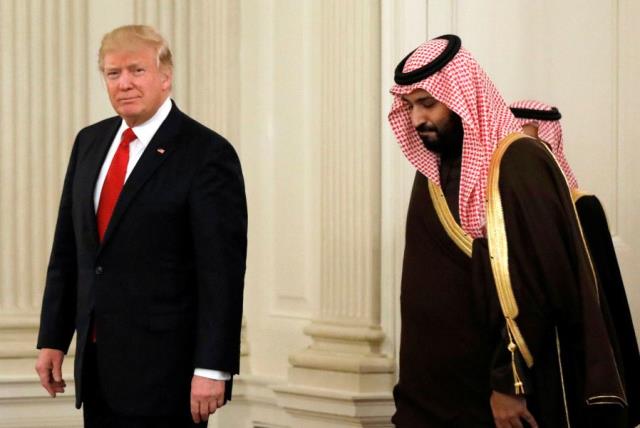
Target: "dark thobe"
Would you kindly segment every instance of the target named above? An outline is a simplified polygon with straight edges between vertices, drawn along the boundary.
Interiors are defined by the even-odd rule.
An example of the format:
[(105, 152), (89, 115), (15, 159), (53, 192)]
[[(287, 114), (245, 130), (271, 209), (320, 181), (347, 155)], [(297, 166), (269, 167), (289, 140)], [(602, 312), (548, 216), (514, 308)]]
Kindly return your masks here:
[[(516, 352), (516, 367), (524, 382), (528, 407), (541, 427), (564, 427), (570, 418), (571, 427), (589, 427), (593, 407), (604, 417), (621, 413), (625, 400), (602, 313), (592, 288), (594, 283), (567, 185), (552, 156), (540, 143), (524, 138), (512, 144), (501, 160), (499, 188), (503, 206), (512, 288), (520, 310), (517, 321), (535, 361), (531, 369), (526, 366), (520, 355)], [(511, 357), (506, 347), (505, 321), (501, 313), (489, 260), (488, 241), (484, 238), (472, 240), (472, 256), (468, 255), (439, 218), (436, 209), (438, 202), (429, 192), (427, 179), (418, 172), (414, 183), (408, 215), (401, 298), (402, 323), (399, 382), (394, 391), (397, 409), (393, 422), (400, 427), (494, 427), (489, 401), (492, 389), (511, 394), (515, 393)], [(584, 404), (593, 390), (600, 388), (615, 397), (588, 408)]]

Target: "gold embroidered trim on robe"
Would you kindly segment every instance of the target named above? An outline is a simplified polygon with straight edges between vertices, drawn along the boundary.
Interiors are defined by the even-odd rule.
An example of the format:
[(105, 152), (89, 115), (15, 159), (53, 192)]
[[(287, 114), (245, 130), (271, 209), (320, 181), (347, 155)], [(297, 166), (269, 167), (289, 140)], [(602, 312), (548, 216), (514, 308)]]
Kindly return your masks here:
[[(517, 325), (518, 308), (511, 284), (509, 270), (508, 247), (502, 206), (499, 189), (500, 162), (507, 149), (514, 141), (524, 138), (532, 138), (520, 133), (511, 133), (500, 141), (491, 159), (487, 184), (487, 233), (490, 261), (498, 296), (503, 314), (506, 320), (510, 335), (528, 367), (532, 367), (534, 363), (533, 357)], [(509, 349), (513, 354), (514, 350), (510, 343)]]
[(469, 257), (471, 257), (473, 240), (471, 236), (466, 233), (456, 221), (451, 212), (441, 188), (441, 187), (430, 181), (428, 181), (428, 185), (430, 196), (439, 220), (447, 234), (458, 247)]
[[(508, 258), (508, 245), (499, 188), (500, 162), (507, 149), (514, 141), (524, 138), (532, 138), (520, 133), (512, 133), (500, 141), (491, 159), (487, 184), (487, 232), (490, 260), (499, 299), (508, 330), (510, 339), (516, 343), (509, 343), (509, 349), (513, 354), (517, 347), (528, 367), (533, 367), (533, 358), (519, 329), (515, 320), (518, 315), (518, 308), (510, 281)], [(586, 257), (590, 268), (595, 288), (595, 296), (599, 304), (598, 282), (589, 249), (585, 239), (576, 209), (575, 202), (587, 193), (575, 189), (571, 191), (572, 206)], [(590, 396), (586, 400), (586, 405), (609, 404), (627, 405), (625, 398), (613, 395)], [(618, 382), (622, 390), (624, 391), (616, 362), (614, 361)], [(516, 378), (515, 386), (516, 394), (520, 394), (521, 382)], [(545, 145), (546, 149), (554, 160), (553, 152)], [(513, 362), (514, 375), (518, 374)], [(559, 340), (557, 344), (559, 352)]]

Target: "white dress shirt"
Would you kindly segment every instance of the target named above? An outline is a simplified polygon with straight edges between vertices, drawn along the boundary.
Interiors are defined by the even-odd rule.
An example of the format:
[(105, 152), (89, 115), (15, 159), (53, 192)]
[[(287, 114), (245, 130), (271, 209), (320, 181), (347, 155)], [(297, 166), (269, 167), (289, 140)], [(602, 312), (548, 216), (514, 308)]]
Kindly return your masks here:
[[(144, 151), (155, 134), (170, 113), (172, 106), (171, 100), (168, 96), (155, 114), (147, 121), (142, 124), (132, 128), (137, 138), (130, 143), (129, 148), (129, 158), (125, 178), (125, 183)], [(100, 196), (109, 167), (120, 143), (121, 137), (124, 132), (128, 127), (125, 121), (123, 120), (112, 142), (99, 174), (94, 191), (94, 208), (97, 213)], [(196, 368), (193, 374), (215, 380), (229, 380), (231, 377), (229, 373), (221, 371), (208, 369)]]

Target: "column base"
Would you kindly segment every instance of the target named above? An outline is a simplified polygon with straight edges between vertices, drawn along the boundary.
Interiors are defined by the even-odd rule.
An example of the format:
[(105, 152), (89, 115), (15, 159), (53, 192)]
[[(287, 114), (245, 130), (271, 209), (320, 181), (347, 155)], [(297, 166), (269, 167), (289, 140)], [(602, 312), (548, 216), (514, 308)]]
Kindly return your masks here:
[(378, 427), (392, 428), (391, 417), (395, 409), (391, 396), (381, 396), (372, 394), (356, 396), (336, 394), (331, 392), (289, 386), (280, 388), (275, 391), (278, 396), (278, 405), (286, 410), (294, 422), (292, 426), (310, 428), (352, 428), (356, 427), (369, 428)]
[(0, 316), (0, 342), (4, 345), (0, 349), (0, 359), (11, 358), (25, 358), (36, 357), (38, 353), (36, 347), (39, 319), (36, 314), (4, 314)]
[(82, 418), (82, 413), (74, 407), (75, 402), (73, 372), (73, 358), (64, 360), (63, 368), (63, 377), (67, 384), (64, 394), (60, 394), (54, 399), (50, 397), (41, 385), (35, 370), (35, 358), (4, 358), (0, 359), (0, 426), (4, 428), (79, 428), (83, 427)]
[(295, 423), (291, 426), (308, 428), (375, 427), (392, 427), (391, 418), (395, 410), (392, 394), (392, 390), (395, 380), (393, 360), (378, 351), (384, 335), (379, 327), (357, 326), (315, 322), (306, 328), (304, 332), (313, 337), (313, 344), (306, 349), (289, 356), (292, 366), (289, 370), (288, 383), (274, 388), (278, 401), (278, 405), (285, 409)]

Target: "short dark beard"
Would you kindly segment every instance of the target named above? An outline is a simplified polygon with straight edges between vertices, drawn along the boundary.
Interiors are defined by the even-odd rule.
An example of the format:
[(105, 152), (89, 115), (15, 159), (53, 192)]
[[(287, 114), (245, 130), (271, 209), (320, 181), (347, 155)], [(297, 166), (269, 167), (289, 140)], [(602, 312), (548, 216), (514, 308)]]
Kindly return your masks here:
[(421, 136), (422, 141), (427, 150), (438, 154), (444, 158), (448, 158), (459, 157), (462, 152), (462, 145), (464, 132), (460, 116), (451, 111), (448, 121), (440, 129), (431, 123), (424, 123), (417, 127), (415, 131), (422, 132), (432, 131), (438, 137), (434, 140)]

